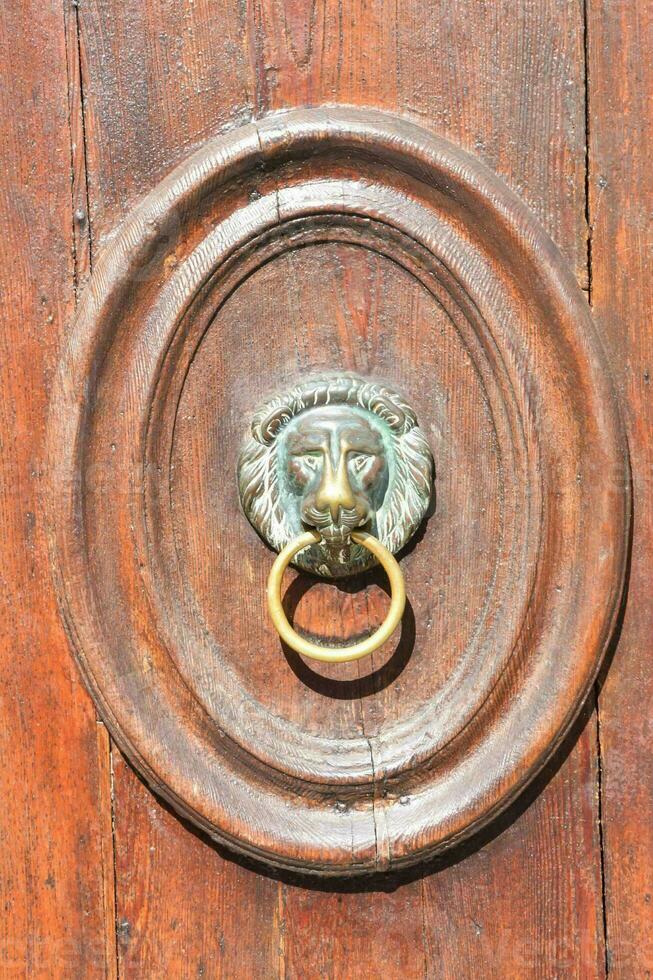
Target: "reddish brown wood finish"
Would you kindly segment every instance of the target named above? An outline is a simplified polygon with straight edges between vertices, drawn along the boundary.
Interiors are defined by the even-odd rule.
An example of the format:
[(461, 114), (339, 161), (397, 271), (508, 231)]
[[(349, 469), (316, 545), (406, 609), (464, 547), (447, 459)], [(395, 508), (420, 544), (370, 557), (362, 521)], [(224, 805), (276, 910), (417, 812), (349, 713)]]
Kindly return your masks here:
[[(395, 5), (379, 2), (363, 5), (294, 5), (283, 11), (278, 4), (194, 5), (183, 12), (184, 61), (171, 56), (179, 30), (179, 6), (169, 3), (110, 11), (106, 5), (86, 4), (81, 15), (81, 50), (85, 68), (89, 160), (96, 238), (105, 236), (136, 194), (146, 190), (183, 156), (184, 149), (211, 134), (234, 113), (335, 100), (416, 111), (437, 131), (478, 153), (528, 201), (577, 269), (581, 282), (586, 281), (584, 65), (582, 12), (577, 4), (526, 4), (515, 17), (514, 4), (408, 6), (406, 30), (398, 25)], [(397, 934), (407, 936), (408, 975), (437, 974), (440, 954), (446, 950), (452, 970), (465, 949), (479, 969), (487, 970), (502, 926), (518, 907), (553, 908), (564, 895), (575, 911), (558, 923), (555, 941), (550, 943), (550, 920), (524, 914), (519, 930), (520, 946), (544, 974), (557, 971), (558, 950), (568, 957), (577, 947), (578, 932), (570, 922), (586, 922), (586, 955), (575, 971), (600, 974), (603, 962), (596, 810), (585, 809), (596, 782), (593, 727), (585, 730), (572, 758), (515, 826), (519, 843), (507, 868), (504, 849), (495, 842), (467, 858), (465, 881), (458, 886), (460, 865), (439, 873), (438, 881), (447, 899), (444, 904), (418, 882), (403, 884), (393, 910)], [(308, 977), (327, 967), (336, 975), (385, 961), (387, 946), (378, 918), (383, 902), (382, 895), (340, 895), (340, 930), (358, 938), (350, 943), (316, 944), (300, 924), (299, 909), (307, 894), (291, 885), (279, 885), (282, 935), (280, 974), (285, 964), (299, 965)], [(129, 923), (141, 920), (141, 910), (165, 890), (171, 904), (184, 901), (185, 884), (178, 874), (171, 873), (176, 858), (150, 866), (146, 891), (136, 898), (118, 882), (120, 916)], [(116, 807), (133, 830), (134, 852), (150, 837), (151, 811), (135, 807), (135, 792), (148, 793), (140, 784), (129, 792), (118, 768), (115, 787)], [(141, 932), (134, 956), (121, 962), (133, 975), (156, 949), (162, 974), (167, 967), (166, 925)], [(195, 949), (207, 906), (199, 887), (184, 924), (187, 949)], [(514, 975), (523, 961), (507, 943), (496, 966), (497, 975)], [(193, 864), (202, 846), (188, 833), (178, 838), (181, 859)], [(243, 934), (236, 914), (223, 920), (228, 943), (238, 944)], [(144, 10), (152, 11), (159, 28), (155, 39), (143, 29)], [(479, 926), (467, 913), (471, 897), (486, 913)], [(416, 923), (423, 920), (429, 955), (414, 940)], [(562, 871), (556, 860), (569, 841), (574, 858)], [(257, 876), (244, 874), (240, 886), (244, 893), (257, 887)], [(548, 856), (534, 869), (526, 858), (535, 848)], [(226, 868), (216, 854), (212, 868), (218, 883)], [(574, 819), (560, 820), (570, 795)], [(147, 126), (134, 109), (147, 104)], [(309, 39), (309, 32), (318, 32), (318, 44)], [(219, 18), (220, 30), (216, 40), (213, 25)], [(318, 908), (322, 892), (311, 895)]]
[(41, 490), (49, 462), (43, 448), (49, 390), (65, 326), (74, 309), (73, 204), (71, 197), (71, 148), (64, 26), (60, 7), (27, 2), (18, 6), (3, 6), (0, 15), (0, 140), (2, 159), (0, 186), (1, 241), (0, 340), (0, 524), (2, 545), (0, 611), (0, 974), (4, 977), (114, 976), (116, 963), (113, 922), (113, 865), (107, 736), (71, 663), (48, 575)]
[[(280, 866), (323, 875), (404, 867), (462, 841), (507, 806), (559, 744), (595, 677), (620, 599), (629, 514), (627, 462), (614, 398), (584, 299), (557, 251), (518, 199), (474, 158), (406, 121), (384, 113), (332, 107), (266, 116), (206, 145), (158, 186), (131, 215), (98, 260), (56, 379), (51, 401), (52, 554), (63, 612), (87, 681), (112, 731), (152, 785), (220, 842)], [(289, 678), (279, 639), (263, 617), (267, 553), (241, 516), (234, 478), (243, 431), (262, 394), (324, 369), (361, 367), (366, 375), (415, 389), (414, 403), (439, 467), (435, 516), (403, 560), (414, 601), (399, 648), (390, 649), (383, 689), (368, 692), (372, 713), (361, 723), (348, 709), (357, 689), (333, 671), (326, 691)], [(337, 314), (315, 324), (315, 309), (337, 310), (338, 297), (386, 274), (387, 292), (375, 288), (366, 334), (343, 341)], [(330, 244), (340, 242), (344, 281), (326, 271)], [(324, 633), (329, 601), (318, 605), (310, 629)], [(261, 307), (259, 298), (288, 292), (292, 302)], [(307, 283), (303, 305), (288, 283)], [(361, 270), (344, 245), (368, 257)], [(342, 720), (327, 699), (346, 701)], [(410, 285), (411, 303), (402, 308), (398, 296)], [(395, 679), (392, 658), (404, 660)]]
[[(3, 297), (4, 391), (11, 393), (4, 414), (3, 487), (21, 486), (21, 498), (5, 495), (3, 537), (11, 557), (3, 569), (5, 716), (24, 719), (4, 731), (1, 970), (10, 975), (102, 975), (115, 969), (110, 889), (104, 926), (100, 837), (110, 846), (109, 778), (96, 778), (93, 711), (65, 655), (44, 568), (45, 553), (37, 515), (34, 550), (25, 553), (23, 512), (35, 495), (27, 466), (39, 460), (45, 403), (42, 369), (53, 367), (58, 326), (71, 309), (72, 263), (55, 244), (72, 242), (65, 88), (64, 22), (70, 91), (75, 207), (84, 201), (83, 138), (77, 54), (81, 55), (94, 242), (97, 247), (137, 200), (205, 138), (266, 109), (338, 101), (412, 112), (434, 131), (479, 154), (530, 204), (587, 286), (585, 203), (584, 37), (588, 39), (595, 311), (621, 388), (635, 465), (636, 559), (624, 632), (602, 695), (602, 775), (609, 965), (616, 976), (637, 976), (651, 969), (650, 859), (649, 823), (647, 642), (650, 636), (650, 550), (646, 412), (649, 369), (641, 198), (647, 198), (646, 121), (646, 20), (643, 4), (588, 4), (588, 23), (576, 2), (470, 3), (302, 2), (206, 0), (182, 5), (165, 0), (118, 5), (110, 0), (81, 0), (79, 48), (75, 6), (16, 5), (4, 12), (2, 131), (7, 162), (2, 185), (5, 266), (12, 285)], [(293, 881), (276, 881), (231, 861), (169, 813), (114, 752), (114, 799), (120, 964), (122, 976), (543, 976), (601, 977), (604, 967), (595, 717), (565, 747), (569, 755), (528, 808), (513, 810), (504, 830), (437, 871), (368, 886), (363, 892), (333, 884), (325, 891)], [(55, 299), (54, 321), (36, 333), (40, 282)], [(75, 226), (79, 278), (85, 274), (83, 213)], [(345, 318), (363, 332), (368, 318), (354, 301)], [(91, 831), (92, 853), (77, 851), (79, 824)], [(100, 770), (108, 774), (107, 744), (100, 726)], [(312, 615), (309, 595), (298, 614)], [(47, 873), (54, 862), (56, 889)]]
[(121, 902), (116, 924), (122, 976), (169, 977), (264, 977), (281, 975), (283, 934), (278, 883), (263, 875), (255, 875), (217, 852), (213, 844), (198, 837), (195, 831), (164, 806), (147, 790), (120, 755), (116, 753), (114, 775), (123, 795), (124, 804), (116, 813), (116, 873), (120, 886)]
[(651, 165), (653, 66), (649, 52), (653, 33), (653, 10), (645, 4), (599, 4), (588, 4), (589, 36), (590, 195), (592, 302), (622, 396), (632, 460), (634, 519), (629, 587), (620, 639), (602, 687), (599, 708), (602, 773), (601, 790), (606, 893), (607, 961), (615, 977), (653, 976), (653, 752), (652, 744), (653, 694), (652, 650), (653, 636), (653, 411), (652, 386), (653, 367), (651, 218), (653, 209), (653, 179)]

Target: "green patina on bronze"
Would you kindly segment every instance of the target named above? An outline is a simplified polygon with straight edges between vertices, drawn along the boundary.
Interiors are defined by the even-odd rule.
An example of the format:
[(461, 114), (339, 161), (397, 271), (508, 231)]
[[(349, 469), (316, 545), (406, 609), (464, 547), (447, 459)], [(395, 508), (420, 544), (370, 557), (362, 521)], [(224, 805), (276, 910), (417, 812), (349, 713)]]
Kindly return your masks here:
[(328, 373), (306, 380), (272, 398), (255, 414), (239, 458), (238, 472), (241, 501), (247, 518), (266, 541), (278, 552), (307, 528), (314, 528), (323, 536), (321, 542), (295, 556), (296, 566), (319, 575), (338, 578), (365, 570), (376, 562), (369, 551), (351, 540), (351, 531), (360, 527), (372, 533), (394, 554), (407, 543), (425, 516), (431, 496), (434, 472), (432, 455), (412, 409), (398, 392), (385, 383), (367, 380), (352, 373)]

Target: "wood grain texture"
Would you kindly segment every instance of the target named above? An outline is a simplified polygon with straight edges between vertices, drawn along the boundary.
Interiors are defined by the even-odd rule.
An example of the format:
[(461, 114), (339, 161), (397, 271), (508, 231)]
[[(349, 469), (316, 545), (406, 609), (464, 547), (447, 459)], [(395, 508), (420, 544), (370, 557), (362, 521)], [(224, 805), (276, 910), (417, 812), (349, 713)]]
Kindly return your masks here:
[[(525, 208), (492, 173), (455, 146), (387, 113), (334, 108), (273, 114), (207, 144), (144, 199), (97, 261), (53, 387), (48, 437), (52, 486), (51, 529), (59, 598), (83, 671), (111, 731), (155, 788), (221, 842), (282, 867), (332, 875), (398, 868), (442, 851), (484, 826), (530, 781), (564, 735), (592, 684), (619, 605), (628, 525), (627, 461), (616, 406), (584, 298), (555, 247)], [(376, 717), (335, 732), (324, 700), (317, 730), (304, 724), (307, 693), (296, 677), (286, 714), (271, 696), (290, 680), (275, 631), (261, 634), (266, 553), (239, 513), (234, 477), (242, 431), (264, 391), (332, 366), (352, 368), (336, 343), (304, 330), (318, 296), (332, 309), (338, 298), (318, 271), (299, 274), (316, 287), (305, 313), (286, 307), (263, 316), (253, 295), (283, 292), (287, 278), (282, 263), (278, 287), (258, 283), (257, 269), (274, 267), (276, 258), (342, 239), (392, 262), (390, 295), (397, 293), (397, 266), (441, 306), (415, 325), (411, 360), (403, 339), (408, 311), (391, 306), (369, 325), (370, 375), (416, 387), (415, 404), (425, 430), (442, 440), (439, 517), (408, 552), (403, 563), (414, 594), (414, 637), (406, 656), (418, 666), (370, 701)], [(444, 632), (427, 624), (435, 597), (442, 592)], [(265, 663), (268, 694), (250, 683), (258, 659)], [(486, 419), (457, 394), (478, 389)], [(315, 632), (331, 619), (326, 605), (309, 626)], [(248, 297), (225, 322), (224, 312), (244, 290)], [(492, 556), (483, 580), (477, 548)], [(480, 441), (469, 449), (468, 429), (479, 427)], [(497, 490), (484, 488), (494, 467)]]
[(70, 109), (67, 99), (67, 49), (62, 8), (55, 4), (3, 5), (0, 15), (0, 143), (2, 156), (0, 260), (4, 284), (0, 294), (0, 383), (3, 391), (0, 412), (0, 524), (3, 554), (0, 578), (0, 755), (0, 903), (0, 974), (4, 977), (102, 977), (114, 974), (113, 875), (107, 738), (70, 659), (49, 580), (41, 494), (49, 462), (43, 448), (48, 395), (60, 345), (74, 306), (73, 220)]
[(653, 253), (652, 243), (653, 181), (649, 151), (653, 134), (652, 104), (653, 76), (650, 48), (653, 37), (653, 13), (647, 4), (588, 3), (588, 7), (591, 249), (592, 305), (610, 355), (625, 411), (632, 462), (634, 519), (629, 589), (620, 638), (602, 689), (599, 706), (602, 771), (602, 821), (605, 858), (608, 969), (617, 978), (653, 976), (653, 765), (652, 733), (653, 705), (653, 680), (651, 672), (653, 533), (653, 334), (651, 329)]
[(566, 256), (582, 286), (587, 282), (586, 229), (584, 212), (585, 146), (583, 34), (582, 12), (578, 4), (564, 0), (498, 0), (492, 3), (446, 2), (396, 4), (387, 0), (354, 0), (346, 5), (330, 0), (284, 3), (279, 0), (248, 0), (248, 40), (256, 111), (335, 102), (374, 106), (409, 113), (431, 130), (478, 155), (512, 187), (532, 209)]
[(252, 85), (246, 67), (245, 6), (233, 0), (203, 0), (181, 5), (171, 0), (157, 0), (136, 4), (121, 4), (111, 0), (82, 1), (79, 6), (80, 43), (87, 138), (87, 163), (90, 188), (90, 216), (96, 244), (100, 243), (139, 196), (147, 192), (199, 143), (223, 127), (252, 118)]
[(277, 882), (262, 875), (256, 875), (221, 855), (213, 845), (167, 809), (144, 787), (132, 769), (117, 754), (114, 773), (124, 803), (116, 811), (116, 873), (120, 886), (120, 902), (117, 928), (121, 977), (265, 977), (281, 975), (282, 949), (282, 925)]
[[(581, 283), (585, 280), (583, 37), (582, 12), (577, 3), (412, 4), (405, 8), (406, 27), (397, 21), (394, 3), (193, 4), (183, 8), (165, 1), (115, 9), (109, 2), (84, 2), (80, 11), (89, 139), (92, 207), (98, 242), (139, 194), (147, 190), (192, 146), (227, 122), (266, 108), (338, 100), (418, 113), (429, 128), (448, 136), (485, 158), (531, 205), (575, 267)], [(457, 960), (485, 973), (517, 904), (527, 910), (509, 934), (519, 947), (501, 946), (503, 975), (523, 975), (523, 962), (532, 963), (532, 975), (551, 976), (556, 970), (555, 948), (571, 950), (578, 934), (573, 922), (585, 921), (586, 957), (569, 968), (569, 976), (601, 974), (600, 882), (594, 802), (595, 761), (591, 728), (583, 733), (566, 766), (544, 790), (540, 800), (514, 823), (509, 867), (501, 838), (436, 875), (444, 901), (418, 881), (401, 883), (392, 907), (396, 942), (406, 941), (389, 968), (401, 962), (406, 976), (440, 976), (438, 957), (445, 950), (454, 972)], [(345, 975), (388, 957), (384, 930), (378, 928), (380, 910), (391, 907), (382, 893), (333, 895), (339, 929), (355, 939), (315, 943), (298, 911), (313, 906), (315, 916), (331, 898), (288, 884), (278, 884), (279, 895), (268, 899), (280, 911), (283, 946), (278, 975)], [(185, 903), (186, 884), (180, 868), (204, 859), (196, 838), (186, 833), (175, 836), (174, 852), (149, 865), (145, 888), (137, 894), (118, 883), (122, 922), (139, 923), (145, 908), (164, 892), (170, 905)], [(116, 768), (116, 808), (134, 841), (124, 853), (123, 875), (151, 833), (155, 818), (149, 791)], [(146, 930), (135, 925), (128, 975), (142, 975), (140, 963), (165, 975), (171, 934), (164, 918)], [(202, 895), (218, 894), (230, 866), (215, 855), (214, 882), (197, 888), (180, 928), (188, 950), (197, 950), (207, 909)], [(244, 924), (236, 914), (223, 917), (228, 940), (237, 943)], [(558, 904), (572, 910), (551, 941), (551, 920)], [(239, 884), (243, 896), (259, 888), (257, 876), (247, 871)], [(414, 929), (421, 913), (424, 917), (424, 939), (432, 952), (426, 957)], [(182, 32), (184, 58), (169, 58)], [(486, 913), (480, 923), (468, 914), (473, 902)], [(546, 857), (534, 867), (529, 856), (536, 851)], [(563, 870), (558, 860), (570, 852), (574, 856)], [(575, 820), (563, 819), (570, 799)], [(534, 909), (550, 910), (547, 920)]]
[[(592, 978), (604, 975), (604, 962), (599, 841), (596, 817), (597, 769), (594, 738), (596, 722), (589, 707), (569, 742), (576, 748), (561, 753), (562, 763), (543, 775), (544, 792), (531, 794), (529, 808), (479, 852), (423, 880), (425, 975), (452, 980), (482, 975), (490, 980), (501, 980), (505, 977), (565, 977)], [(578, 853), (595, 854), (595, 862), (579, 869)], [(453, 933), (456, 943), (449, 942)]]

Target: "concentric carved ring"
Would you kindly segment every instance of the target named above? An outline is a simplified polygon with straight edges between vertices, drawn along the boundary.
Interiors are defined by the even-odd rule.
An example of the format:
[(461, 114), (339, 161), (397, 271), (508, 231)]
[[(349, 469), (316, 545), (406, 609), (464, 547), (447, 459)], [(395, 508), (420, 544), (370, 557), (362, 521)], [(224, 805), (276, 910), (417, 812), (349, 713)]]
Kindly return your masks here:
[[(486, 824), (515, 798), (561, 742), (593, 682), (616, 615), (623, 581), (629, 513), (627, 457), (609, 372), (583, 295), (557, 249), (525, 206), (479, 160), (407, 121), (375, 111), (331, 107), (272, 115), (209, 141), (147, 196), (105, 245), (71, 331), (54, 387), (49, 428), (51, 553), (62, 614), (90, 691), (114, 737), (155, 790), (215, 839), (245, 854), (285, 868), (334, 875), (401, 867), (443, 850)], [(332, 693), (332, 679), (310, 685), (298, 665), (282, 704), (278, 638), (271, 627), (244, 627), (260, 615), (269, 552), (246, 525), (235, 543), (221, 529), (242, 523), (234, 477), (245, 421), (268, 391), (267, 361), (274, 362), (276, 388), (326, 369), (357, 370), (364, 357), (367, 372), (410, 392), (437, 458), (438, 494), (434, 515), (402, 560), (415, 615), (388, 661), (378, 660), (367, 698)], [(381, 267), (398, 287), (386, 290), (378, 316), (363, 294), (351, 303), (359, 319), (345, 339), (336, 318), (326, 351), (297, 343), (286, 351), (263, 315), (281, 291), (270, 283), (284, 257), (315, 252), (318, 273), (329, 253), (370, 256), (365, 285)], [(237, 379), (243, 372), (263, 379), (255, 400)], [(267, 335), (267, 347), (248, 342), (254, 329)], [(261, 308), (260, 325), (246, 319)]]

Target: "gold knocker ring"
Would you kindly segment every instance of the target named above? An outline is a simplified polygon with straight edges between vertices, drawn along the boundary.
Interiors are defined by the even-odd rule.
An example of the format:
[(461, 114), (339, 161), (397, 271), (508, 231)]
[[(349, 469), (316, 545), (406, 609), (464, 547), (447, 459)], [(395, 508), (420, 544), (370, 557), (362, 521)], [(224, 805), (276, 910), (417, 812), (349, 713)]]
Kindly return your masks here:
[(376, 538), (367, 532), (355, 531), (351, 534), (352, 539), (369, 550), (384, 568), (389, 580), (391, 591), (391, 604), (385, 619), (381, 625), (371, 636), (350, 646), (340, 647), (321, 646), (300, 636), (290, 624), (283, 609), (281, 598), (281, 585), (285, 570), (296, 554), (308, 546), (320, 542), (321, 536), (317, 531), (307, 531), (288, 543), (276, 558), (269, 575), (267, 587), (268, 607), (272, 621), (281, 639), (296, 652), (311, 659), (334, 663), (354, 661), (369, 655), (387, 641), (400, 623), (405, 607), (406, 597), (404, 580), (399, 565), (388, 549)]

